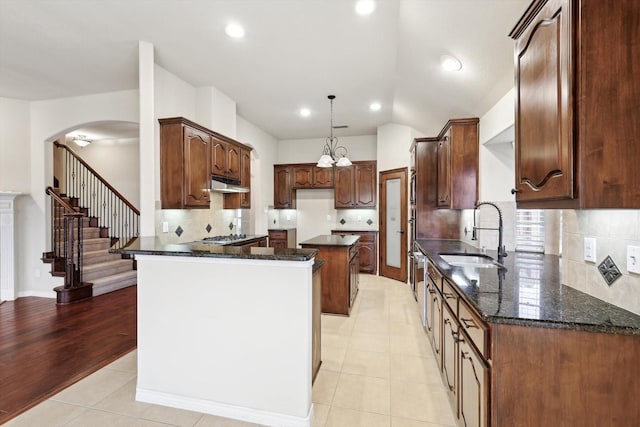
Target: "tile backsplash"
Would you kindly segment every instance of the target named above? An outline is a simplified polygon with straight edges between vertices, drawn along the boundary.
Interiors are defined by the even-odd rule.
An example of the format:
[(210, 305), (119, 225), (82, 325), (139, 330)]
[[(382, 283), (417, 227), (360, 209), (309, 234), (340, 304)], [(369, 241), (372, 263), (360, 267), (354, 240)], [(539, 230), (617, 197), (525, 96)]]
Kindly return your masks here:
[[(211, 193), (210, 209), (176, 209), (156, 210), (156, 235), (162, 243), (180, 243), (193, 241), (209, 236), (237, 233), (251, 234), (253, 230), (251, 228), (249, 210), (241, 209), (223, 209), (223, 195), (219, 193)], [(169, 233), (162, 232), (163, 221), (168, 223)], [(182, 233), (175, 233), (179, 228)]]
[[(626, 261), (627, 245), (640, 246), (640, 210), (563, 210), (562, 252), (562, 283), (640, 315), (640, 275), (627, 272)], [(623, 275), (609, 286), (598, 270), (598, 266), (608, 255), (616, 265)], [(584, 261), (583, 257), (584, 237), (596, 238), (596, 262)]]

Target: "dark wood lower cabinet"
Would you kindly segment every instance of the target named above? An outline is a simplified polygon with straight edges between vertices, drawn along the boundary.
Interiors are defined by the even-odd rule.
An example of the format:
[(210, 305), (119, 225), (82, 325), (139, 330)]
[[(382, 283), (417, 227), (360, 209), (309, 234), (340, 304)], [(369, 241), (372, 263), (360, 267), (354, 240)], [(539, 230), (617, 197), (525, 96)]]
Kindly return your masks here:
[(322, 313), (345, 315), (349, 315), (354, 300), (358, 290), (359, 274), (359, 260), (357, 246), (357, 242), (350, 246), (334, 246), (318, 245), (301, 243), (302, 248), (312, 248), (320, 250), (316, 258), (326, 261), (322, 268)]
[(332, 230), (331, 233), (335, 235), (357, 235), (361, 237), (358, 243), (359, 261), (359, 271), (363, 273), (373, 274), (377, 274), (378, 242), (378, 231), (365, 231), (343, 230)]
[(640, 426), (640, 407), (637, 403), (640, 398), (640, 336), (493, 323), (488, 323), (465, 301), (461, 291), (428, 262), (430, 276), (427, 289), (427, 317), (426, 338), (431, 342), (458, 426), (470, 427), (609, 426)]
[(273, 230), (269, 230), (269, 247), (276, 248), (297, 248), (297, 242), (296, 229), (275, 229)]

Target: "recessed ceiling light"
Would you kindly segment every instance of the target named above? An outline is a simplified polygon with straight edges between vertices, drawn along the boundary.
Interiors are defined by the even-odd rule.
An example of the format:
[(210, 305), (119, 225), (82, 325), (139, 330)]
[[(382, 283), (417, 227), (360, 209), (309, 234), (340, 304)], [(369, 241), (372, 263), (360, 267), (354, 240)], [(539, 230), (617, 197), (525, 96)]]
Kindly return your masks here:
[(360, 0), (356, 2), (355, 8), (356, 12), (360, 15), (368, 15), (372, 13), (375, 9), (376, 8), (376, 4), (374, 0)]
[(301, 108), (299, 112), (299, 114), (303, 117), (309, 117), (311, 113), (311, 111), (307, 108)]
[(228, 24), (225, 28), (225, 31), (228, 36), (234, 38), (240, 38), (244, 37), (245, 33), (245, 31), (243, 27), (237, 24), (233, 23), (230, 23), (232, 24)]
[(381, 108), (381, 104), (377, 102), (374, 102), (370, 104), (369, 109), (373, 111), (379, 111)]
[(457, 71), (461, 70), (462, 66), (462, 62), (455, 57), (450, 55), (443, 55), (441, 58), (441, 65), (445, 70), (450, 71)]

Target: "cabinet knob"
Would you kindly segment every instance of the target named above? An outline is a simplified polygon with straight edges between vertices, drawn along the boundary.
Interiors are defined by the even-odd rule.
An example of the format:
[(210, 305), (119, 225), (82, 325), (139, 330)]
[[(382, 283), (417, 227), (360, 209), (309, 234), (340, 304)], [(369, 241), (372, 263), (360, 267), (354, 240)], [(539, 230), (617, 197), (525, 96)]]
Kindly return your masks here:
[(514, 188), (510, 190), (511, 194), (515, 194), (519, 192), (520, 190)]

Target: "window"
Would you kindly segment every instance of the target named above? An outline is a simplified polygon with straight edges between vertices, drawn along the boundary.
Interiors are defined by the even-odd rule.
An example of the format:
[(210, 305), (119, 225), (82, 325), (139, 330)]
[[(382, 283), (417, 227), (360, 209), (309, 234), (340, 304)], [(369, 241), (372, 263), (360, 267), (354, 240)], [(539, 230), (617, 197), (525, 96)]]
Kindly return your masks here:
[(545, 245), (544, 211), (539, 209), (516, 209), (516, 251), (535, 252), (544, 253)]

